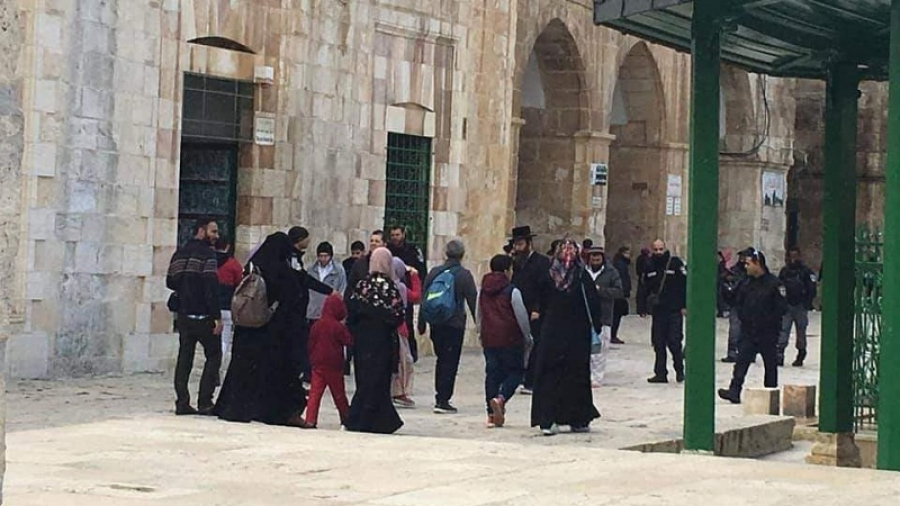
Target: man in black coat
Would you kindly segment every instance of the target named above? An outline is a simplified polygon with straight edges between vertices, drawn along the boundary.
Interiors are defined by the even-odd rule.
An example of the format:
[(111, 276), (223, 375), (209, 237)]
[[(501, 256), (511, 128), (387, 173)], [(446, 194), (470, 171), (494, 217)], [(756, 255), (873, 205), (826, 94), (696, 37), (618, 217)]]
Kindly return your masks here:
[(765, 256), (756, 249), (750, 248), (746, 252), (747, 281), (741, 285), (732, 310), (738, 312), (742, 330), (739, 353), (729, 388), (718, 390), (719, 397), (736, 404), (741, 402), (741, 392), (746, 375), (757, 354), (762, 354), (765, 370), (764, 386), (768, 388), (776, 388), (778, 384), (777, 349), (782, 320), (788, 309), (784, 285), (767, 269)]
[[(651, 340), (655, 354), (654, 376), (648, 379), (648, 383), (668, 383), (667, 350), (671, 353), (676, 376), (676, 382), (684, 382), (683, 335), (683, 322), (686, 309), (686, 266), (680, 258), (671, 254), (662, 240), (656, 240), (653, 245), (648, 271), (645, 275), (646, 283), (646, 307), (652, 317)], [(647, 317), (645, 312), (641, 317)]]
[[(402, 260), (407, 266), (415, 268), (423, 286), (427, 272), (424, 256), (421, 250), (414, 245), (407, 242), (405, 228), (401, 226), (394, 226), (389, 229), (390, 236), (390, 240), (387, 246), (393, 256)], [(414, 304), (408, 302), (405, 315), (408, 330), (414, 328), (413, 322)], [(411, 354), (415, 363), (418, 359), (417, 340), (413, 337), (409, 342)]]
[(542, 316), (548, 292), (551, 288), (549, 272), (551, 263), (549, 258), (534, 251), (533, 242), (534, 237), (529, 226), (523, 226), (512, 229), (513, 250), (515, 255), (512, 281), (513, 285), (521, 291), (524, 303), (529, 315), (532, 336), (534, 336), (534, 344), (530, 352), (524, 380), (522, 393), (531, 394), (533, 385), (535, 362), (537, 355), (536, 351), (540, 344)]

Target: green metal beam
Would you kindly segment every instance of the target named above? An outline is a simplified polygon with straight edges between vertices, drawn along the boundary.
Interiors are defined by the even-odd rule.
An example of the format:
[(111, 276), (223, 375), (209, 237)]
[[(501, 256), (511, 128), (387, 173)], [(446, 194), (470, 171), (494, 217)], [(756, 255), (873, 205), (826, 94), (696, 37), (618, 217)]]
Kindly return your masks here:
[(715, 437), (715, 356), (716, 266), (709, 260), (716, 257), (718, 236), (719, 154), (719, 125), (721, 42), (722, 17), (727, 9), (720, 0), (695, 0), (694, 5), (692, 31), (692, 93), (690, 115), (691, 119), (688, 184), (689, 188), (688, 251), (690, 258), (690, 272), (688, 278), (686, 332), (688, 336), (686, 355), (686, 381), (684, 389), (684, 442), (686, 450), (714, 451)]
[(841, 61), (830, 65), (826, 88), (824, 197), (823, 208), (824, 220), (823, 269), (829, 277), (823, 288), (823, 299), (820, 382), (820, 409), (819, 430), (826, 433), (847, 433), (853, 431), (852, 365), (854, 318), (854, 264), (855, 242), (857, 123), (859, 74), (856, 64)]
[(889, 84), (888, 135), (884, 213), (885, 230), (884, 241), (882, 327), (879, 362), (878, 450), (876, 466), (880, 469), (900, 471), (900, 366), (900, 311), (896, 311), (900, 304), (900, 192), (900, 120), (900, 0), (892, 0)]

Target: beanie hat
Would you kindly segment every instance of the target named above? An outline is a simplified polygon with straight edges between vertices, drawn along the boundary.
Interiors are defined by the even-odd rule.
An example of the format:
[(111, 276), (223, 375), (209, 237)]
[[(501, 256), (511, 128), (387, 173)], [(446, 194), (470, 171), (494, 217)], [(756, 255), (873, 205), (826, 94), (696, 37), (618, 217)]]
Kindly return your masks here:
[(328, 242), (323, 242), (318, 244), (316, 251), (317, 255), (324, 253), (326, 253), (330, 256), (334, 256), (334, 250), (332, 245)]

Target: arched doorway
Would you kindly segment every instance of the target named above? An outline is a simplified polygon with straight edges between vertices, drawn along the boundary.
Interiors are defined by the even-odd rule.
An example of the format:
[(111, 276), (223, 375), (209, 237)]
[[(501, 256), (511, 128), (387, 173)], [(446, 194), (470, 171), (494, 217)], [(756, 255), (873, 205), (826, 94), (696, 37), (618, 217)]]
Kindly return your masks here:
[(630, 50), (619, 71), (610, 113), (610, 133), (616, 137), (610, 148), (608, 201), (605, 230), (606, 249), (613, 250), (625, 245), (637, 250), (663, 234), (663, 219), (665, 208), (665, 185), (662, 154), (660, 147), (664, 108), (661, 83), (656, 63), (646, 44), (640, 41)]
[(588, 108), (584, 90), (584, 66), (573, 38), (566, 26), (556, 18), (548, 24), (535, 43), (521, 78), (516, 101), (520, 106), (520, 117), (523, 121), (519, 134), (518, 155), (516, 177), (515, 222), (520, 225), (530, 225), (539, 236), (536, 242), (539, 248), (549, 244), (553, 237), (564, 235), (572, 230), (572, 204), (574, 169), (576, 161), (575, 133), (582, 128), (582, 121)]

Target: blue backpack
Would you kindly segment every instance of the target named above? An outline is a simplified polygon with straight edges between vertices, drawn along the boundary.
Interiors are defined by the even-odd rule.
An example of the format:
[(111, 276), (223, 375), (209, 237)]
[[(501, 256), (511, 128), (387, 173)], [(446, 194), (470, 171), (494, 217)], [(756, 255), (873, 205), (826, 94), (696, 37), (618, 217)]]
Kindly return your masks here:
[(458, 307), (455, 288), (455, 276), (462, 267), (456, 266), (444, 270), (437, 275), (428, 287), (424, 295), (420, 310), (423, 318), (425, 322), (432, 325), (445, 323), (453, 316)]

